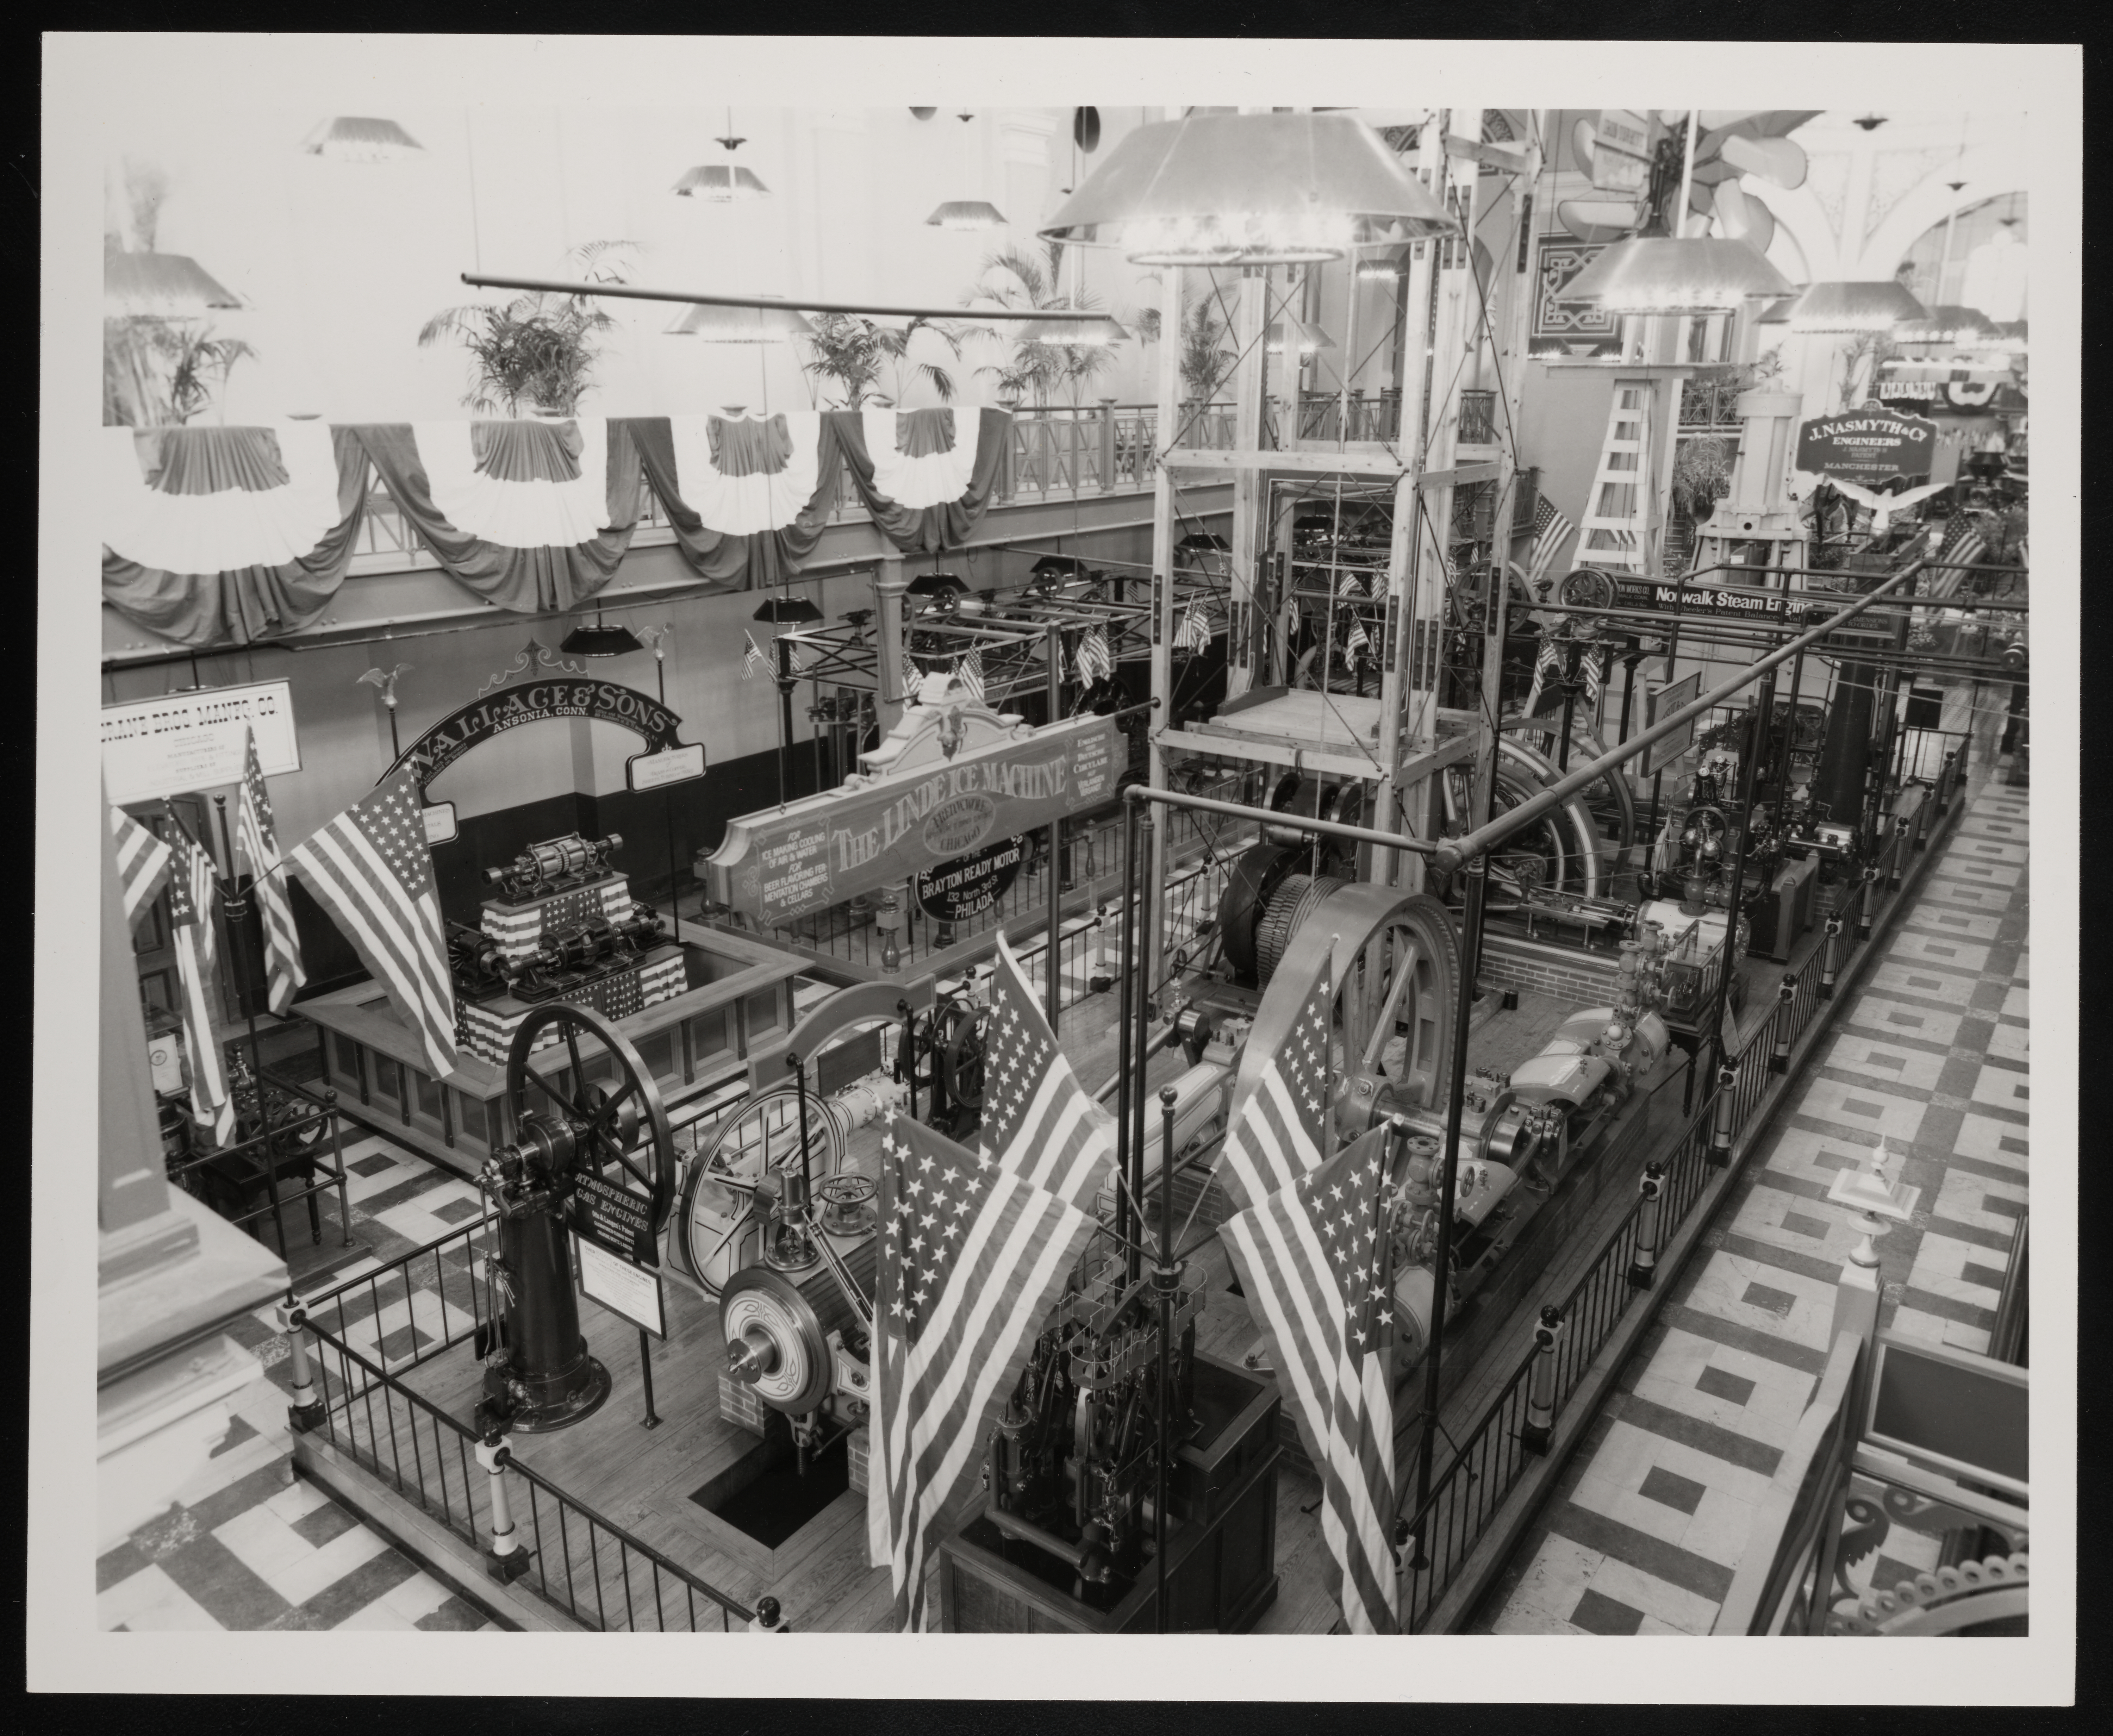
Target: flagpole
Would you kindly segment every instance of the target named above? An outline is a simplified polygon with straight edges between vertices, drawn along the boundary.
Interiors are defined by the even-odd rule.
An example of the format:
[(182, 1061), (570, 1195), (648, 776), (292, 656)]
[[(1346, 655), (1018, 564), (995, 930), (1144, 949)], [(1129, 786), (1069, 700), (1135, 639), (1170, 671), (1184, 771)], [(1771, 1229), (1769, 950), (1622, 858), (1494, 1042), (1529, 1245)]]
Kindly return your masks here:
[[(1135, 801), (1125, 802), (1122, 866), (1123, 910), (1121, 923), (1118, 1024), (1116, 1170), (1125, 1181), (1116, 1201), (1116, 1235), (1120, 1240), (1130, 1237), (1130, 1104), (1134, 1093), (1131, 1064), (1130, 999), (1134, 985), (1135, 868), (1139, 806)], [(1141, 1274), (1141, 1261), (1133, 1243), (1127, 1262), (1126, 1283), (1134, 1284)], [(1142, 1201), (1138, 1202), (1136, 1235), (1143, 1236)]]
[[(1134, 1023), (1132, 1052), (1137, 1074), (1130, 1102), (1133, 1122), (1130, 1156), (1132, 1170), (1132, 1189), (1139, 1211), (1138, 1240), (1143, 1241), (1146, 1228), (1143, 1220), (1145, 1197), (1144, 1167), (1146, 1080), (1150, 1059), (1147, 1036), (1150, 1014), (1149, 985), (1143, 977), (1156, 951), (1151, 925), (1156, 919), (1151, 886), (1154, 822), (1143, 803), (1133, 795), (1129, 801), (1137, 836), (1136, 944), (1131, 962), (1138, 976), (1130, 1000)], [(1172, 1152), (1161, 1150), (1162, 1170), (1171, 1166)], [(1134, 1269), (1130, 1275), (1134, 1283), (1139, 1274)]]
[[(224, 915), (234, 951), (238, 991), (246, 1018), (255, 1103), (267, 1168), (267, 1187), (282, 1260), (287, 1256), (285, 1232), (279, 1196), (277, 1160), (265, 1099), (261, 1047), (253, 996), (248, 991), (249, 963), (246, 927), (249, 899), (240, 889), (235, 873), (235, 857), (230, 837), (225, 794), (217, 794), (214, 800), (223, 850), (228, 860), (228, 877), (220, 886)], [(235, 1109), (232, 1080), (228, 1082), (231, 1114)], [(235, 1118), (235, 1144), (240, 1144), (239, 1116)]]
[[(1062, 817), (1052, 819), (1047, 829), (1047, 862), (1044, 877), (1048, 895), (1046, 993), (1046, 1010), (1052, 1036), (1058, 1032), (1062, 982), (1061, 956), (1061, 896), (1065, 881), (1061, 862)], [(1061, 719), (1061, 628), (1052, 623), (1044, 629), (1047, 720), (1052, 726)]]
[(1174, 1297), (1181, 1269), (1171, 1260), (1172, 1163), (1178, 1092), (1170, 1085), (1159, 1093), (1162, 1112), (1161, 1221), (1154, 1283), (1157, 1295), (1159, 1333), (1157, 1400), (1157, 1446), (1155, 1496), (1156, 1632), (1167, 1632), (1167, 1567), (1170, 1465), (1172, 1451), (1170, 1393), (1172, 1374), (1171, 1339)]

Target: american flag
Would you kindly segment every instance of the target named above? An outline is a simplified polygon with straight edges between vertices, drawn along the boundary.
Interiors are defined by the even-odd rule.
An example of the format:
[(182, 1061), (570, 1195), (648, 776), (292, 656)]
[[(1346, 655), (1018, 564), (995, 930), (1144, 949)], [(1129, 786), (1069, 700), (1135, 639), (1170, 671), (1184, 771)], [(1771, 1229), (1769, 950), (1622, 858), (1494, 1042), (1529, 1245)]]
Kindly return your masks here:
[(111, 831), (115, 840), (125, 915), (129, 924), (136, 921), (139, 914), (155, 897), (172, 863), (171, 848), (142, 824), (114, 806), (109, 809)]
[(454, 1005), (445, 936), (416, 781), (406, 768), (347, 809), (292, 852), (290, 859), (406, 1022), (420, 1035), (433, 1074), (445, 1074), (457, 1065)]
[(1528, 582), (1537, 585), (1549, 573), (1559, 554), (1575, 530), (1574, 523), (1556, 508), (1545, 494), (1536, 501), (1532, 525), (1534, 538), (1529, 557)]
[(180, 988), (180, 1012), (190, 1063), (192, 1106), (199, 1121), (211, 1124), (216, 1144), (225, 1146), (235, 1141), (235, 1117), (221, 1047), (214, 1031), (210, 996), (219, 982), (216, 932), (210, 909), (216, 893), (215, 863), (211, 855), (179, 827), (169, 887), (170, 914)]
[(994, 1066), (983, 1108), (980, 1150), (1073, 1205), (1084, 1206), (1105, 1182), (1116, 1147), (1113, 1118), (1083, 1089), (1055, 1037), (1027, 976), (1001, 932), (993, 969), (989, 1049)]
[(1369, 658), (1371, 645), (1370, 636), (1362, 618), (1353, 615), (1344, 643), (1344, 654), (1347, 659)]
[(1113, 676), (1114, 666), (1105, 629), (1097, 625), (1087, 630), (1081, 640), (1075, 655), (1075, 668), (1079, 681), (1087, 683)]
[(1607, 653), (1604, 649), (1587, 649), (1582, 654), (1580, 670), (1586, 704), (1596, 715), (1604, 681)]
[(1523, 707), (1524, 715), (1530, 717), (1536, 713), (1548, 672), (1561, 664), (1563, 655), (1563, 644), (1551, 635), (1544, 635), (1537, 652), (1530, 686)]
[(1222, 1163), (1229, 1193), (1237, 1210), (1254, 1206), (1321, 1164), (1332, 1018), (1328, 954), (1321, 955), (1290, 1030), (1276, 1048), (1234, 1117), (1224, 1145)]
[(872, 1559), (891, 1568), (896, 1628), (908, 1632), (929, 1626), (924, 1581), (929, 1541), (977, 1462), (988, 1410), (1017, 1385), (1034, 1342), (1098, 1223), (1089, 1214), (984, 1151), (974, 1155), (913, 1120), (897, 1115), (882, 1143), (879, 1242), (873, 1353), (877, 1391), (870, 1434), (868, 1517)]
[(754, 639), (752, 633), (744, 631), (745, 648), (742, 663), (742, 679), (749, 679), (758, 669), (768, 668), (768, 658)]
[(969, 699), (979, 704), (987, 703), (986, 686), (980, 647), (975, 647), (959, 661), (954, 671), (954, 678)]
[(1175, 638), (1175, 647), (1193, 653), (1201, 653), (1208, 650), (1212, 635), (1208, 610), (1203, 598), (1199, 596), (1190, 599)]
[(290, 1005), (294, 990), (307, 982), (293, 915), (283, 879), (273, 812), (264, 782), (253, 728), (245, 726), (245, 766), (239, 795), (234, 845), (240, 857), (247, 861), (259, 911), (267, 977), (267, 1004), (274, 1013), (284, 1014)]
[(1323, 1485), (1322, 1531), (1330, 1554), (1330, 1579), (1349, 1632), (1373, 1633), (1399, 1631), (1397, 1579), (1388, 1533), (1394, 1510), (1393, 1423), (1388, 1331), (1391, 1317), (1380, 1209), (1385, 1173), (1384, 1128), (1372, 1130), (1326, 1164), (1228, 1219), (1221, 1232), (1253, 1319), (1275, 1339), (1277, 1381)]
[[(1985, 558), (1987, 540), (1978, 521), (1962, 508), (1955, 508), (1946, 522), (1943, 535), (1933, 561), (1942, 563), (1958, 563), (1965, 566)], [(1955, 583), (1966, 576), (1964, 573), (1956, 572), (1937, 574), (1938, 579), (1951, 578)]]

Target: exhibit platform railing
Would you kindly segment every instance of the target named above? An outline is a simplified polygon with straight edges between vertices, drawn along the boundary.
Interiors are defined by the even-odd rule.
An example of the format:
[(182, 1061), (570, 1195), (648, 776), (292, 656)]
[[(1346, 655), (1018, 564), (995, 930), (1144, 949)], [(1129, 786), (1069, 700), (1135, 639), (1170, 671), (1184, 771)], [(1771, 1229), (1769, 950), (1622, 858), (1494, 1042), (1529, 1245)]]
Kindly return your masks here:
[(728, 1631), (753, 1619), (754, 1611), (518, 1460), (472, 1427), (412, 1387), (403, 1376), (486, 1330), (494, 1317), (484, 1263), (497, 1253), (497, 1222), (487, 1214), (437, 1240), (308, 1299), (289, 1299), (297, 1402), (308, 1351), (303, 1333), (313, 1335), (315, 1403), (306, 1416), (295, 1410), (294, 1426), (326, 1442), (471, 1548), (493, 1558), (495, 1482), (500, 1482), (527, 1566), (510, 1583), (528, 1589), (584, 1627), (605, 1632)]
[[(230, 1223), (262, 1240), (262, 1219), (272, 1219), (281, 1259), (288, 1253), (285, 1211), (305, 1201), (314, 1242), (322, 1239), (317, 1196), (335, 1188), (345, 1242), (350, 1242), (350, 1223), (340, 1119), (334, 1090), (313, 1091), (280, 1079), (267, 1072), (267, 1084), (302, 1106), (247, 1139), (166, 1164), (167, 1178), (204, 1202)], [(273, 1105), (259, 1092), (259, 1111), (268, 1115)], [(245, 1209), (247, 1201), (262, 1193), (264, 1204)], [(320, 1141), (327, 1137), (327, 1154)]]
[[(1431, 1478), (1429, 1497), (1407, 1518), (1411, 1543), (1403, 1549), (1402, 1626), (1411, 1633), (1429, 1629), (1482, 1543), (1502, 1519), (1510, 1529), (1523, 1526), (1523, 1515), (1505, 1513), (1507, 1501), (1542, 1457), (1527, 1445), (1529, 1406), (1550, 1407), (1552, 1436), (1573, 1446), (1604, 1383), (1595, 1378), (1587, 1401), (1571, 1410), (1598, 1360), (1642, 1296), (1677, 1270), (1663, 1255), (1701, 1205), (1720, 1201), (1768, 1122), (1796, 1067), (1819, 1041), (1850, 968), (1867, 958), (1914, 882), (1901, 877), (1919, 841), (1914, 834), (1888, 826), (1873, 864), (1867, 938), (1857, 939), (1860, 920), (1821, 939), (1819, 947), (1784, 978), (1777, 1003), (1727, 1055), (1668, 1157), (1647, 1167), (1636, 1202), (1609, 1233), (1555, 1309), (1559, 1324), (1545, 1346), (1536, 1342)], [(1937, 813), (1919, 839), (1956, 816), (1965, 768), (1950, 761), (1929, 794)], [(1437, 1631), (1453, 1631), (1471, 1614), (1475, 1595), (1452, 1598)]]

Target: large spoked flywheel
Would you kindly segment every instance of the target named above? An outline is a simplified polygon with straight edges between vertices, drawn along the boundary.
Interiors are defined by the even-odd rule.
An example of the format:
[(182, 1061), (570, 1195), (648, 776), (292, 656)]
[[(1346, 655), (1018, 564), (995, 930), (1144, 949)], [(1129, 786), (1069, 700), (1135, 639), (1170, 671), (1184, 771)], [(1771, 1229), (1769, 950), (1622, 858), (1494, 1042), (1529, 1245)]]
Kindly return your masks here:
[[(536, 1008), (513, 1035), (507, 1066), (507, 1096), (519, 1143), (545, 1146), (550, 1170), (591, 1173), (650, 1201), (650, 1228), (657, 1234), (669, 1214), (674, 1181), (674, 1148), (669, 1117), (650, 1070), (631, 1043), (598, 1014), (568, 1003), (554, 1002)], [(554, 1027), (568, 1065), (560, 1071), (532, 1064), (539, 1038)]]
[(1447, 1087), (1454, 1012), (1462, 987), (1458, 938), (1451, 914), (1435, 898), (1369, 882), (1344, 885), (1291, 874), (1276, 887), (1262, 916), (1264, 993), (1241, 1063), (1234, 1101), (1243, 1102), (1271, 1059), (1291, 1041), (1308, 987), (1324, 959), (1331, 991), (1331, 1078), (1339, 1137), (1353, 1135), (1393, 1108), (1442, 1106)]

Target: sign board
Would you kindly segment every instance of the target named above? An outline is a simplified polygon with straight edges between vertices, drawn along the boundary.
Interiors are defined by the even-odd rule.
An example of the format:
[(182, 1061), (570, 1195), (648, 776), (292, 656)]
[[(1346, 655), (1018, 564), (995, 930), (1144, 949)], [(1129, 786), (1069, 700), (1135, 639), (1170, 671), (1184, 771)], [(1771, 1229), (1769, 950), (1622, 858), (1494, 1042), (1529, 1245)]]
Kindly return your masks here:
[(732, 820), (722, 845), (705, 863), (713, 897), (765, 926), (778, 926), (965, 856), (990, 840), (1013, 837), (1113, 799), (1127, 760), (1122, 732), (1114, 718), (1089, 714), (961, 753), (952, 759)]
[(664, 1287), (661, 1275), (613, 1254), (592, 1242), (576, 1237), (574, 1243), (581, 1293), (659, 1339), (667, 1336)]
[(706, 768), (705, 753), (702, 744), (696, 744), (632, 757), (627, 761), (627, 778), (632, 792), (642, 792), (702, 777)]
[(1631, 111), (1601, 110), (1595, 126), (1590, 175), (1592, 186), (1601, 191), (1643, 194), (1649, 176), (1650, 125), (1641, 114)]
[(1936, 426), (1928, 419), (1869, 406), (1832, 417), (1808, 420), (1800, 424), (1794, 467), (1800, 472), (1871, 486), (1894, 480), (1927, 476), (1930, 472), (1936, 448)]
[[(437, 775), (471, 749), (511, 729), (538, 722), (581, 718), (613, 724), (643, 738), (648, 752), (630, 761), (632, 789), (650, 788), (703, 773), (704, 749), (678, 741), (681, 718), (653, 696), (611, 681), (587, 677), (553, 677), (498, 689), (450, 714), (403, 751), (380, 781), (408, 765), (422, 791)], [(636, 777), (640, 761), (664, 760), (655, 782), (641, 783)]]
[(100, 722), (103, 768), (109, 802), (118, 806), (234, 784), (243, 776), (244, 725), (254, 729), (262, 770), (267, 777), (301, 768), (289, 681), (276, 681), (244, 686), (209, 689), (103, 707)]
[(1977, 1354), (1880, 1335), (1864, 1439), (1870, 1445), (1909, 1456), (1955, 1475), (2021, 1496), (2029, 1492), (2029, 1376), (2024, 1369)]
[(920, 872), (915, 880), (915, 898), (924, 914), (941, 922), (955, 923), (987, 911), (1011, 886), (1025, 859), (1028, 840), (1024, 835), (996, 841), (965, 856)]
[[(1662, 717), (1672, 714), (1699, 697), (1702, 674), (1699, 670), (1649, 695), (1646, 702), (1645, 728), (1651, 727)], [(1694, 719), (1674, 730), (1647, 748), (1641, 775), (1649, 777), (1663, 770), (1687, 751), (1694, 739)]]
[(582, 1173), (576, 1178), (576, 1190), (568, 1206), (568, 1225), (583, 1242), (590, 1242), (628, 1262), (657, 1269), (660, 1261), (652, 1221), (651, 1202), (647, 1198), (592, 1174)]
[(1782, 591), (1775, 590), (1697, 584), (1678, 585), (1673, 581), (1621, 578), (1616, 580), (1616, 606), (1694, 615), (1698, 613), (1744, 618), (1784, 617), (1790, 604)]
[(426, 841), (428, 845), (452, 841), (459, 836), (455, 806), (451, 801), (426, 805), (422, 811)]

